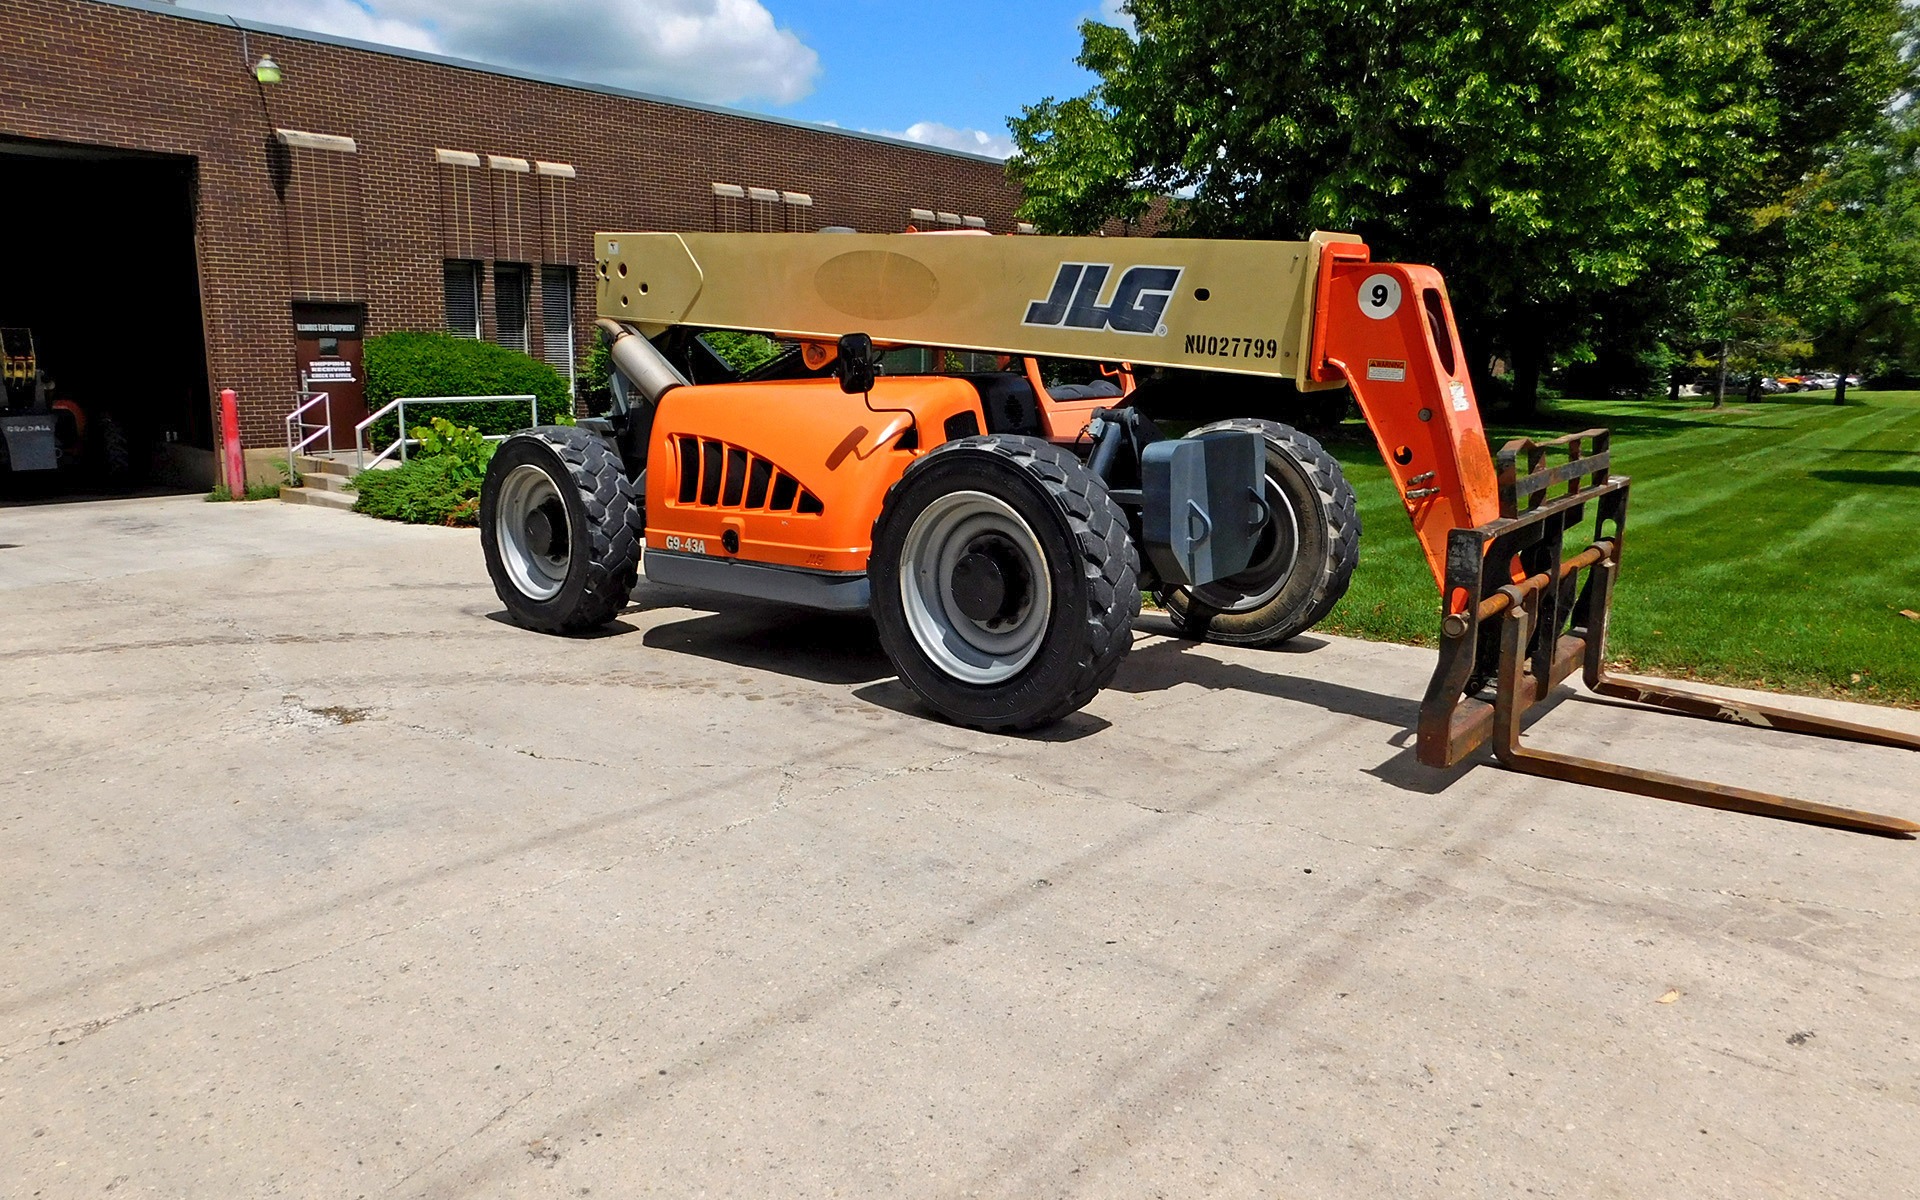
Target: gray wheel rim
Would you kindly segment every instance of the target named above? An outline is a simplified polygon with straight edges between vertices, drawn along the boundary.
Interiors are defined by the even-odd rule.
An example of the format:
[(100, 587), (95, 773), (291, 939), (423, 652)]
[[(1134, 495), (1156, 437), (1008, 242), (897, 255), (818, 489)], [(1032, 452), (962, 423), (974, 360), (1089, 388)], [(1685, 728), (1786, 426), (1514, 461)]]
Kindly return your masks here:
[(529, 598), (540, 602), (554, 598), (564, 584), (571, 559), (571, 537), (567, 538), (558, 555), (537, 550), (529, 543), (527, 520), (540, 508), (555, 500), (565, 505), (551, 476), (537, 465), (525, 464), (515, 467), (502, 482), (495, 518), (495, 536), (503, 564), (516, 589)]
[[(1051, 575), (1037, 536), (1016, 510), (998, 498), (979, 491), (961, 491), (938, 498), (915, 518), (904, 543), (899, 575), (904, 614), (914, 640), (936, 667), (957, 680), (976, 685), (993, 685), (1013, 678), (1032, 661), (1043, 643), (1052, 615)], [(1026, 570), (1027, 585), (1013, 614), (985, 622), (973, 619), (960, 609), (952, 594), (953, 571), (963, 557), (989, 543), (1003, 554), (1010, 547)]]
[[(1268, 508), (1272, 538), (1263, 537), (1256, 549), (1256, 556), (1244, 570), (1228, 578), (1192, 589), (1194, 596), (1209, 609), (1225, 614), (1253, 611), (1271, 602), (1285, 586), (1297, 562), (1299, 543), (1299, 521), (1292, 504), (1271, 474), (1265, 477), (1263, 499)], [(1240, 585), (1258, 587), (1253, 591), (1244, 591)]]

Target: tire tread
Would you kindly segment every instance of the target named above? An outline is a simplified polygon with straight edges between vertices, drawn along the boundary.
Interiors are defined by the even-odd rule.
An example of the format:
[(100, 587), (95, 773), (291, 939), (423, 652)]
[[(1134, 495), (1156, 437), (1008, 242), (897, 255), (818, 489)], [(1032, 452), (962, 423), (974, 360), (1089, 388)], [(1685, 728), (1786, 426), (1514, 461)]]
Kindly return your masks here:
[[(1074, 673), (1055, 704), (1042, 711), (1011, 721), (967, 723), (994, 732), (1017, 732), (1053, 724), (1081, 708), (1111, 681), (1131, 646), (1131, 622), (1140, 612), (1139, 566), (1125, 515), (1104, 485), (1074, 454), (1042, 439), (1021, 435), (985, 434), (948, 441), (921, 456), (915, 466), (952, 453), (991, 452), (1017, 466), (1048, 494), (1066, 521), (1090, 595), (1089, 612), (1075, 652)], [(907, 476), (890, 488), (875, 523), (876, 545), (880, 526)]]
[(1194, 433), (1223, 430), (1254, 433), (1279, 446), (1303, 469), (1319, 497), (1327, 522), (1328, 551), (1319, 580), (1297, 619), (1279, 632), (1255, 640), (1225, 638), (1210, 630), (1211, 614), (1173, 594), (1180, 589), (1163, 586), (1155, 588), (1156, 599), (1190, 635), (1243, 644), (1276, 645), (1319, 624), (1347, 592), (1358, 561), (1362, 528), (1354, 493), (1338, 463), (1316, 439), (1288, 425), (1260, 418), (1231, 418), (1194, 429)]
[(599, 434), (577, 426), (547, 426), (513, 436), (541, 438), (563, 464), (585, 514), (588, 539), (584, 584), (573, 607), (566, 611), (548, 615), (519, 606), (514, 617), (524, 626), (546, 633), (576, 633), (604, 626), (623, 611), (636, 584), (644, 529), (639, 499), (617, 452)]

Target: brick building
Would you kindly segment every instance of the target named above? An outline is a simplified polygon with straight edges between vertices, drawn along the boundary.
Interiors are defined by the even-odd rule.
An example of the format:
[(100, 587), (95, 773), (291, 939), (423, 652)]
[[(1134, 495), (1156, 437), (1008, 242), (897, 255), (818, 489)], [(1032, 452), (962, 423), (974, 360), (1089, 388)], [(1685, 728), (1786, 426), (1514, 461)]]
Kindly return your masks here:
[[(134, 0), (6, 0), (0, 39), (0, 162), (9, 199), (10, 276), (0, 290), (0, 324), (34, 327), (44, 365), (77, 400), (118, 406), (156, 444), (177, 444), (174, 461), (211, 472), (212, 395), (229, 386), (239, 392), (243, 439), (250, 447), (278, 446), (302, 373), (353, 375), (359, 338), (397, 329), (444, 329), (520, 347), (568, 372), (585, 352), (592, 319), (592, 234), (599, 229), (901, 229), (913, 221), (1013, 231), (1016, 196), (998, 161), (877, 137), (357, 43)], [(334, 384), (336, 430), (352, 429), (358, 386)], [(255, 78), (261, 57), (279, 66), (277, 82)]]

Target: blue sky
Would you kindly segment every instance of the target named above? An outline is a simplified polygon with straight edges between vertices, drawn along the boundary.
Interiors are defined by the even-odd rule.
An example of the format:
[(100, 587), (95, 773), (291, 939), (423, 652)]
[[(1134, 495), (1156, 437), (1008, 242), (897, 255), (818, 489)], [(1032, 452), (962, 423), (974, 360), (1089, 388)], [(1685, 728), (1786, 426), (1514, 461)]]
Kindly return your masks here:
[(1078, 23), (1096, 13), (1097, 5), (1084, 0), (979, 0), (965, 5), (875, 0), (767, 0), (768, 7), (821, 55), (821, 70), (814, 92), (795, 104), (766, 111), (867, 129), (902, 131), (917, 122), (935, 122), (955, 130), (977, 130), (1005, 137), (1005, 119), (1042, 97), (1075, 95), (1088, 89), (1093, 77), (1072, 62), (1079, 50)]
[(181, 0), (182, 6), (673, 96), (908, 137), (913, 140), (1003, 155), (1010, 150), (1004, 120), (1039, 98), (1082, 93), (1092, 78), (1073, 64), (1082, 18), (1118, 19), (1118, 0), (978, 0), (964, 5), (895, 0)]

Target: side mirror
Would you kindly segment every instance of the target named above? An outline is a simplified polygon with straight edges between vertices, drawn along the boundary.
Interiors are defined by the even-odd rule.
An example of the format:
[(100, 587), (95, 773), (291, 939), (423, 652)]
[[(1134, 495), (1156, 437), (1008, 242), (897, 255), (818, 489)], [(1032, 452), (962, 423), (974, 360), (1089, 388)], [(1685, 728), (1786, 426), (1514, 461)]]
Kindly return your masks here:
[(837, 373), (843, 393), (852, 394), (865, 394), (872, 390), (878, 371), (878, 365), (871, 337), (864, 333), (850, 333), (839, 337), (837, 345)]

